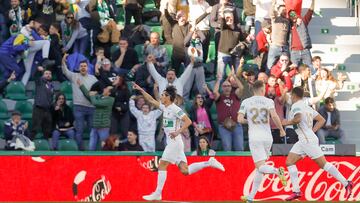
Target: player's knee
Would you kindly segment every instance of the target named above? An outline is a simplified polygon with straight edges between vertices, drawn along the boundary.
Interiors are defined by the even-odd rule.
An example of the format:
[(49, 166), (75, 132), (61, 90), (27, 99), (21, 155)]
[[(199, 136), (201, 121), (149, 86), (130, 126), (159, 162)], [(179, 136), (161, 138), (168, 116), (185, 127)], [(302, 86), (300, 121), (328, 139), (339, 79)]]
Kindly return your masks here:
[(292, 165), (294, 165), (293, 161), (292, 161), (289, 159), (287, 159), (286, 162), (286, 166), (288, 167)]

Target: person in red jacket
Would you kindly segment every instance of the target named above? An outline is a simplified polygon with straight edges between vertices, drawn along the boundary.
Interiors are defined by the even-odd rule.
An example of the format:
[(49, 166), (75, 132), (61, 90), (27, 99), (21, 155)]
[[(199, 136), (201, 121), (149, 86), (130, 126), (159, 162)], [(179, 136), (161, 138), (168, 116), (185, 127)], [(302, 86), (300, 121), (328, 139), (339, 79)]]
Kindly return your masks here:
[(271, 44), (271, 22), (267, 20), (264, 20), (261, 25), (262, 26), (262, 30), (257, 34), (256, 39), (258, 51), (259, 55), (258, 62), (259, 67), (261, 67), (261, 72), (265, 72), (267, 69), (268, 71), (267, 62), (269, 47), (270, 42)]
[(286, 87), (290, 90), (292, 89), (292, 79), (296, 74), (297, 73), (296, 66), (294, 65), (290, 65), (290, 63), (289, 56), (286, 54), (288, 53), (282, 53), (278, 61), (271, 69), (270, 74), (275, 76), (277, 79), (279, 78), (285, 82)]

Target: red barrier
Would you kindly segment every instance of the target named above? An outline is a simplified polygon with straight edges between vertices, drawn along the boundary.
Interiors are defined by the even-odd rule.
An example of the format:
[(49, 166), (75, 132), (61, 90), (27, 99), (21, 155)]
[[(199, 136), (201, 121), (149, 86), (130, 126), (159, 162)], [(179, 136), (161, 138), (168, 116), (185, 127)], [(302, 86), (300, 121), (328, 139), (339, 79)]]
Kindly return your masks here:
[[(145, 156), (140, 157), (132, 156), (48, 156), (40, 157), (18, 156), (1, 156), (0, 160), (2, 163), (0, 171), (2, 186), (0, 193), (0, 201), (79, 201), (83, 200), (100, 201), (140, 201), (142, 195), (151, 193), (156, 188), (157, 173), (149, 170), (150, 160), (155, 157)], [(251, 157), (233, 156), (235, 157), (217, 157), (217, 159), (225, 165), (226, 173), (211, 168), (203, 170), (190, 176), (182, 176), (175, 166), (170, 166), (163, 194), (163, 200), (190, 201), (204, 201), (239, 200), (240, 196), (250, 192), (254, 172), (254, 168)], [(304, 200), (325, 200), (329, 201), (344, 200), (345, 191), (342, 185), (322, 170), (317, 168), (316, 164), (306, 158), (298, 164), (301, 189), (304, 193)], [(336, 165), (346, 178), (352, 179), (354, 183), (353, 196), (348, 200), (355, 200), (360, 201), (360, 157), (327, 157), (327, 159)], [(272, 175), (266, 175), (256, 197), (259, 200), (275, 200), (284, 199), (291, 191), (291, 183), (284, 188), (277, 177)], [(285, 164), (285, 157), (272, 157), (269, 163), (275, 163), (277, 167)], [(205, 161), (207, 157), (188, 157), (188, 162)]]

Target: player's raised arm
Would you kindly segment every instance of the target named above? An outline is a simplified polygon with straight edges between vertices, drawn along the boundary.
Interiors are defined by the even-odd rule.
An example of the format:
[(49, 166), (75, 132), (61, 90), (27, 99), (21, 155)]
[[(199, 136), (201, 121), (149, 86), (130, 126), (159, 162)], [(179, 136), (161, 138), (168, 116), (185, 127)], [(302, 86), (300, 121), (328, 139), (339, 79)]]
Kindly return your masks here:
[(156, 100), (142, 88), (134, 82), (132, 83), (133, 85), (133, 89), (135, 89), (141, 92), (142, 96), (143, 95), (145, 99), (146, 100), (157, 108), (159, 108), (160, 104), (160, 102)]

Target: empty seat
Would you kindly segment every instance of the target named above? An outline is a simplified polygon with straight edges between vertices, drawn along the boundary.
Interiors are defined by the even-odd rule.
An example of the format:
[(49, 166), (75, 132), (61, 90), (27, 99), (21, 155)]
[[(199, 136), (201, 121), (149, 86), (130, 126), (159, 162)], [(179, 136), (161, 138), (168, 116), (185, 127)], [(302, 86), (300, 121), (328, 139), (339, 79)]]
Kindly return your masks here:
[(71, 139), (65, 139), (63, 140), (59, 140), (59, 150), (62, 151), (77, 151), (78, 149), (78, 147), (76, 141)]
[(207, 62), (215, 62), (216, 64), (215, 58), (216, 54), (215, 43), (214, 41), (210, 41), (209, 47), (208, 54)]
[(35, 141), (34, 139), (35, 149), (37, 151), (48, 151), (50, 150), (50, 146), (48, 140), (44, 139), (36, 139)]
[(64, 93), (66, 97), (67, 100), (72, 100), (72, 87), (70, 82), (69, 81), (65, 81), (61, 83), (60, 88), (60, 92)]
[(7, 119), (9, 118), (8, 109), (6, 103), (2, 100), (0, 98), (0, 119)]
[(17, 101), (15, 105), (15, 110), (18, 111), (22, 113), (22, 119), (26, 120), (30, 120), (32, 119), (32, 115), (33, 105), (32, 106), (31, 102), (27, 101)]
[(24, 100), (28, 99), (26, 95), (26, 91), (25, 87), (23, 83), (19, 81), (13, 81), (6, 87), (5, 92), (6, 92), (5, 97), (9, 99), (16, 100)]

